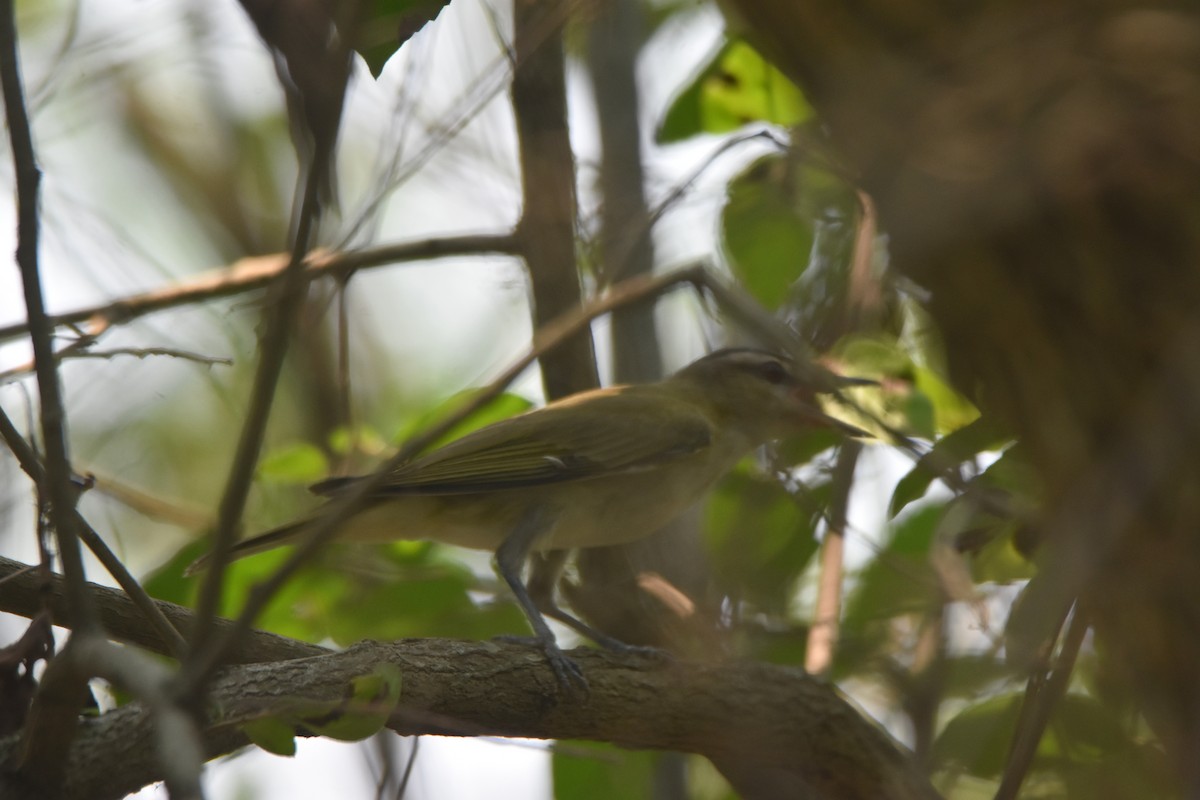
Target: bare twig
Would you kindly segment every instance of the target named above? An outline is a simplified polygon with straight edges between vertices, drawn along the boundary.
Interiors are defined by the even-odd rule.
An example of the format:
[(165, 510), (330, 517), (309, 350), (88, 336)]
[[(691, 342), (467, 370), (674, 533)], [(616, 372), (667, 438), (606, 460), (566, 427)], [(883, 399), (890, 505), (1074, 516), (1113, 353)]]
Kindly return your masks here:
[[(0, 557), (0, 611), (32, 618), (48, 606), (54, 625), (70, 627), (62, 576), (51, 574), (48, 582), (37, 572), (37, 567)], [(131, 597), (118, 589), (88, 583), (107, 635), (117, 641), (124, 642), (161, 655), (172, 656), (177, 652), (155, 627), (145, 625), (145, 616)], [(237, 663), (253, 663), (311, 656), (329, 652), (328, 648), (258, 630), (252, 630), (229, 656), (230, 661)], [(195, 613), (187, 607), (160, 600), (152, 600), (159, 614), (170, 621), (171, 625), (186, 634), (194, 628)], [(221, 619), (217, 625), (222, 628), (232, 626), (232, 621)]]
[[(196, 691), (209, 677), (218, 662), (203, 655), (209, 645), (224, 580), (224, 574), (239, 534), (239, 526), (256, 467), (287, 348), (289, 332), (295, 320), (303, 298), (305, 259), (320, 210), (319, 197), (329, 164), (314, 157), (305, 180), (304, 194), (297, 213), (297, 224), (290, 261), (278, 280), (276, 301), (272, 306), (260, 347), (260, 358), (247, 411), (219, 506), (214, 534), (211, 566), (201, 586), (197, 607), (200, 624), (193, 639), (193, 651), (198, 657), (185, 663), (183, 684), (185, 691)], [(197, 671), (192, 667), (202, 663), (208, 666)]]
[[(115, 325), (122, 324), (157, 311), (210, 301), (265, 288), (273, 282), (290, 262), (287, 254), (248, 257), (180, 283), (50, 317), (52, 326), (87, 325), (86, 333), (95, 336)], [(312, 252), (304, 259), (305, 279), (312, 280), (325, 276), (345, 278), (356, 270), (446, 257), (487, 254), (513, 254), (517, 249), (514, 237), (508, 234), (492, 235), (480, 234), (422, 240), (340, 253)], [(0, 327), (0, 342), (27, 334), (29, 327), (26, 322)]]
[(824, 675), (831, 668), (838, 638), (841, 604), (845, 534), (847, 526), (847, 511), (854, 474), (863, 445), (857, 440), (849, 439), (841, 446), (834, 469), (828, 523), (823, 541), (818, 593), (814, 618), (809, 633), (805, 657), (805, 670), (814, 675)]
[[(20, 272), (38, 387), (42, 437), (46, 451), (45, 472), (38, 484), (39, 499), (50, 499), (49, 518), (53, 525), (66, 580), (71, 614), (77, 631), (70, 641), (97, 635), (98, 625), (88, 594), (78, 536), (78, 519), (74, 511), (76, 494), (72, 485), (66, 431), (66, 418), (52, 342), (53, 328), (46, 314), (39, 269), (39, 190), (40, 178), (21, 81), (13, 0), (0, 2), (0, 80), (13, 158), (17, 200), (17, 241), (16, 258)], [(71, 659), (60, 656), (50, 661), (25, 726), (19, 770), (24, 780), (53, 792), (61, 781), (65, 760), (78, 729), (78, 714), (87, 693), (86, 676), (72, 668)]]
[(0, 77), (12, 151), (17, 192), (18, 224), (17, 262), (21, 272), (29, 333), (33, 349), (39, 394), (42, 435), (46, 454), (46, 474), (43, 488), (51, 503), (50, 512), (58, 540), (60, 558), (69, 583), (74, 585), (72, 603), (78, 615), (77, 630), (90, 627), (91, 620), (75, 520), (70, 511), (76, 498), (72, 487), (66, 436), (66, 422), (52, 341), (53, 325), (46, 314), (38, 262), (40, 169), (37, 165), (30, 125), (24, 102), (17, 47), (14, 4), (12, 0), (4, 0), (0, 9)]
[[(108, 360), (121, 356), (131, 356), (142, 359), (154, 356), (164, 356), (191, 361), (208, 366), (218, 365), (231, 366), (234, 362), (229, 358), (208, 356), (174, 348), (160, 347), (135, 348), (131, 347), (114, 348), (105, 350), (88, 350), (73, 344), (56, 352), (54, 357), (60, 362), (69, 359), (97, 359)], [(32, 361), (13, 368), (0, 372), (0, 384), (6, 383), (32, 372), (35, 366)]]
[[(141, 586), (99, 536), (72, 506), (72, 512), (81, 538), (125, 591), (168, 646), (170, 654), (180, 658), (185, 650), (185, 644), (178, 632), (158, 610), (154, 603)], [(0, 408), (0, 436), (17, 459), (21, 467), (36, 485), (42, 485), (45, 477), (43, 468), (34, 451), (21, 436), (7, 415)]]
[(1061, 648), (1052, 671), (1048, 674), (1041, 669), (1030, 678), (1001, 782), (994, 800), (1015, 800), (1025, 777), (1032, 764), (1043, 734), (1055, 707), (1065, 694), (1082, 642), (1090, 624), (1080, 606), (1076, 604), (1074, 613), (1067, 628)]

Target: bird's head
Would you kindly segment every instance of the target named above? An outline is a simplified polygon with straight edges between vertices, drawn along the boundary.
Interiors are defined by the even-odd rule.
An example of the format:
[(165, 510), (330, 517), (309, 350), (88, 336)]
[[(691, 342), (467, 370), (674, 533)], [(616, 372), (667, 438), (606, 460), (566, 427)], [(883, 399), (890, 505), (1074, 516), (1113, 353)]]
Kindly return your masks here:
[(738, 428), (753, 440), (766, 441), (796, 434), (812, 428), (830, 428), (849, 435), (862, 436), (864, 432), (826, 414), (816, 400), (817, 393), (833, 391), (840, 379), (829, 374), (827, 385), (819, 387), (801, 377), (791, 359), (772, 352), (749, 348), (730, 348), (714, 352), (692, 363), (676, 374), (673, 380), (684, 382), (718, 414), (725, 425)]

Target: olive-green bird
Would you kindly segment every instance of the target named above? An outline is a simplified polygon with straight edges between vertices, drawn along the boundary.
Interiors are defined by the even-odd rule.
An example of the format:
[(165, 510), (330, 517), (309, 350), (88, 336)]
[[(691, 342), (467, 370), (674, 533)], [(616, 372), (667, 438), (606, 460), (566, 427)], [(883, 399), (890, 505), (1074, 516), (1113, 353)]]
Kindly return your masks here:
[[(497, 569), (515, 594), (560, 682), (584, 682), (578, 666), (558, 649), (554, 637), (520, 576), (529, 552), (623, 544), (650, 535), (698, 501), (717, 480), (754, 449), (766, 443), (816, 427), (834, 428), (853, 436), (863, 433), (825, 414), (814, 400), (815, 391), (797, 377), (790, 360), (770, 352), (739, 348), (713, 352), (659, 383), (611, 387), (578, 393), (522, 415), (491, 424), (398, 467), (341, 526), (338, 538), (369, 543), (418, 538), (495, 552)], [(235, 548), (235, 558), (292, 542), (302, 536), (315, 515), (242, 541)], [(332, 498), (356, 485), (361, 476), (325, 480), (311, 487), (315, 493)]]

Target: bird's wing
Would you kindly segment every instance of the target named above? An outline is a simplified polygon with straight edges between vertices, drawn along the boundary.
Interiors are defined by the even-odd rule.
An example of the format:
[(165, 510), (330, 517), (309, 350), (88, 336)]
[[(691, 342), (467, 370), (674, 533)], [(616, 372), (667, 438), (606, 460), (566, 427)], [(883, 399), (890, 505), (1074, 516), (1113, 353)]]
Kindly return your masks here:
[[(711, 443), (712, 423), (699, 412), (690, 413), (662, 403), (658, 397), (640, 387), (587, 393), (588, 417), (584, 425), (573, 425), (571, 407), (581, 400), (575, 398), (477, 430), (427, 455), (394, 469), (377, 493), (381, 496), (404, 494), (456, 494), (494, 491), (595, 478), (644, 470), (699, 452)], [(327, 480), (313, 488), (320, 494), (332, 494), (351, 485), (357, 478)]]

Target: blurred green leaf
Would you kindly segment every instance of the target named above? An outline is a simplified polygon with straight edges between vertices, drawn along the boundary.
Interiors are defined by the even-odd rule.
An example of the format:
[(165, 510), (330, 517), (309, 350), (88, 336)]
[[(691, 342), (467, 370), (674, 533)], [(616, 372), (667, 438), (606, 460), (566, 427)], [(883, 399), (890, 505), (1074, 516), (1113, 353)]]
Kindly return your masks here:
[(729, 184), (727, 201), (722, 216), (723, 244), (736, 275), (746, 289), (768, 308), (778, 308), (787, 298), (793, 285), (808, 265), (814, 241), (813, 218), (797, 208), (795, 186), (786, 160), (777, 156), (768, 156), (756, 161)]
[(380, 731), (387, 722), (400, 699), (402, 683), (402, 674), (400, 668), (390, 663), (376, 664), (371, 673), (351, 678), (349, 697), (337, 703), (321, 703), (296, 715), (296, 721), (312, 732), (341, 741), (360, 741)]
[(929, 562), (929, 552), (937, 526), (944, 512), (944, 506), (933, 505), (918, 510), (898, 524), (891, 539), (881, 554), (870, 562), (853, 585), (848, 597), (843, 624), (850, 631), (859, 630), (871, 622), (913, 612), (927, 613), (941, 603), (941, 591), (936, 577)]
[(291, 757), (296, 754), (295, 731), (293, 726), (282, 720), (274, 717), (266, 717), (243, 723), (238, 727), (254, 744), (266, 751), (275, 755)]
[(957, 465), (986, 451), (1001, 448), (1010, 438), (999, 432), (993, 421), (983, 417), (979, 417), (963, 427), (949, 433), (936, 442), (928, 456), (901, 479), (894, 490), (889, 506), (889, 516), (894, 517), (910, 503), (924, 496), (930, 485), (937, 477), (934, 469), (927, 465)]
[(964, 709), (949, 721), (935, 740), (932, 750), (932, 761), (940, 768), (953, 765), (977, 777), (995, 778), (1001, 775), (1006, 764), (1012, 736), (1019, 715), (1023, 694), (1014, 693), (989, 698)]
[(962, 395), (956, 391), (932, 370), (922, 366), (914, 365), (913, 371), (914, 383), (919, 392), (929, 400), (934, 414), (934, 423), (931, 427), (940, 433), (953, 432), (968, 425), (980, 417), (978, 409)]
[(728, 586), (731, 593), (744, 598), (761, 609), (781, 614), (788, 604), (792, 586), (810, 561), (818, 546), (813, 534), (815, 509), (803, 509), (791, 495), (776, 482), (761, 479), (744, 470), (737, 470), (721, 482), (708, 503), (705, 532), (718, 580)]
[(740, 40), (731, 40), (716, 53), (703, 70), (683, 91), (670, 106), (657, 132), (657, 141), (664, 144), (680, 141), (704, 133), (727, 133), (753, 122), (771, 123), (787, 127), (796, 125), (812, 116), (812, 110), (797, 87), (778, 70), (759, 55), (751, 46)]
[(181, 605), (189, 605), (193, 600), (197, 581), (195, 577), (185, 578), (182, 573), (194, 561), (209, 550), (211, 543), (209, 537), (203, 537), (188, 544), (177, 552), (169, 561), (155, 569), (142, 580), (143, 587), (152, 597)]
[[(553, 788), (555, 797), (577, 800), (607, 800), (618, 797), (624, 800), (650, 800), (654, 783), (655, 764), (658, 754), (648, 751), (634, 751), (592, 742), (572, 742), (570, 754), (556, 753), (553, 759)], [(583, 753), (594, 754), (589, 757)]]
[(258, 468), (259, 477), (267, 481), (291, 484), (310, 484), (328, 475), (329, 463), (324, 453), (315, 445), (305, 442), (299, 442), (269, 451), (260, 461)]
[(443, 7), (447, 6), (450, 0), (374, 0), (367, 5), (367, 12), (360, 35), (357, 49), (366, 61), (372, 74), (378, 77), (387, 61), (401, 46), (427, 23), (435, 19)]
[(1036, 565), (1019, 552), (1014, 543), (1014, 535), (1020, 525), (1015, 522), (1005, 522), (996, 524), (997, 530), (990, 535), (987, 542), (970, 560), (972, 577), (977, 582), (1011, 583), (1032, 578), (1036, 572)]
[[(529, 410), (533, 407), (527, 399), (511, 393), (503, 393), (484, 405), (431, 446), (430, 450), (435, 449), (478, 429)], [(395, 440), (402, 442), (459, 409), (474, 396), (474, 389), (457, 393), (420, 414), (407, 420), (395, 436)]]
[[(1071, 785), (1071, 797), (1096, 797), (1085, 793), (1084, 786), (1095, 792), (1101, 780), (1120, 781), (1140, 772), (1145, 776), (1143, 785), (1157, 783), (1165, 773), (1155, 778), (1157, 757), (1154, 752), (1146, 753), (1126, 732), (1124, 721), (1094, 697), (1068, 692), (1054, 707), (1048, 726), (1039, 743), (1033, 769), (1029, 777), (1031, 787)], [(1006, 765), (1024, 694), (1014, 692), (990, 698), (965, 708), (946, 724), (933, 746), (933, 762), (942, 770), (952, 766), (980, 778), (999, 778)], [(1064, 796), (1061, 787), (1058, 795), (1032, 792), (1033, 796)], [(1144, 796), (1164, 796), (1152, 792)], [(1135, 796), (1119, 793), (1111, 796)]]

